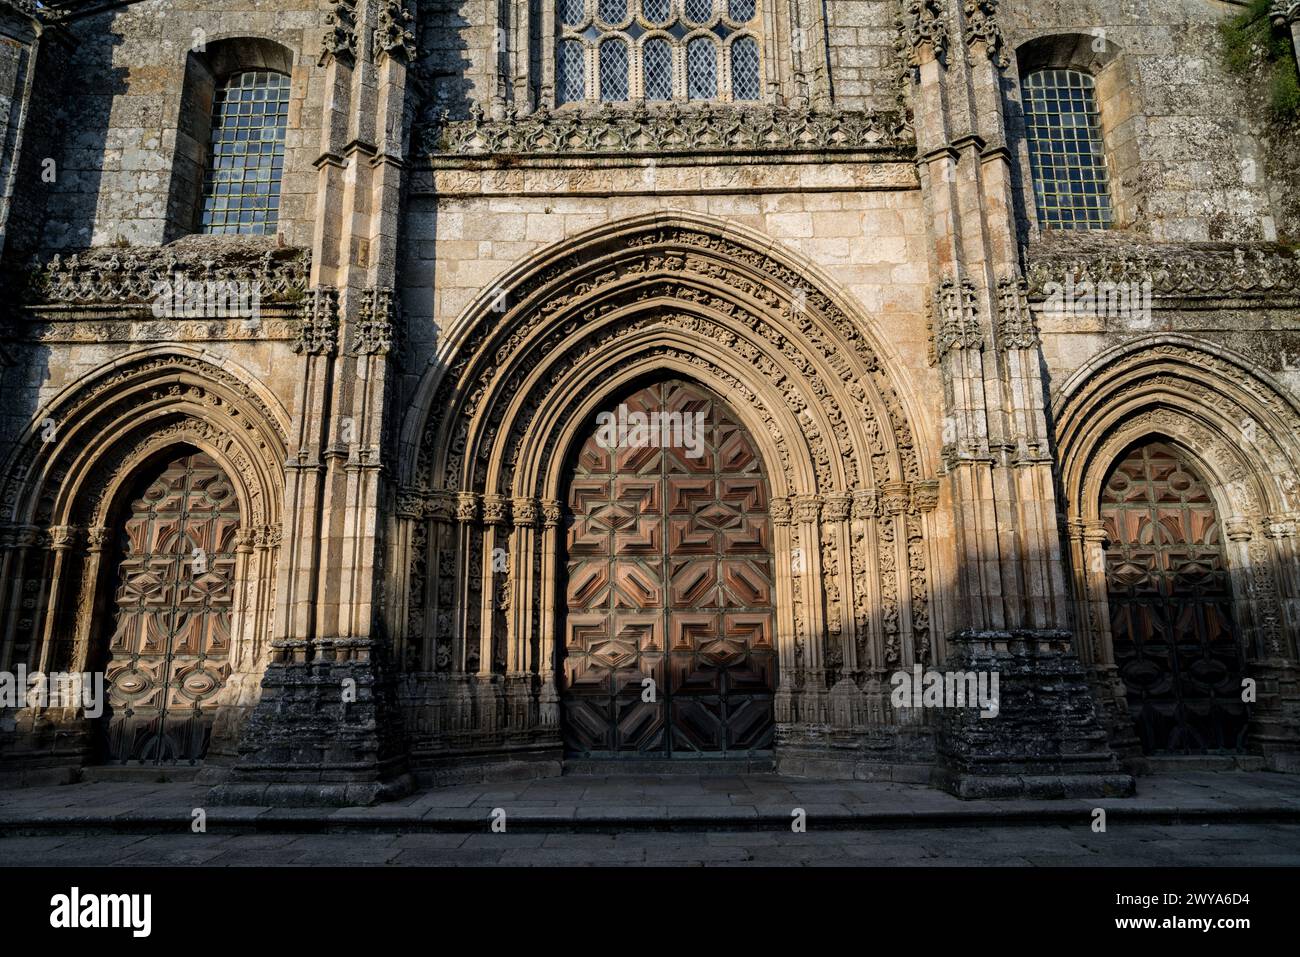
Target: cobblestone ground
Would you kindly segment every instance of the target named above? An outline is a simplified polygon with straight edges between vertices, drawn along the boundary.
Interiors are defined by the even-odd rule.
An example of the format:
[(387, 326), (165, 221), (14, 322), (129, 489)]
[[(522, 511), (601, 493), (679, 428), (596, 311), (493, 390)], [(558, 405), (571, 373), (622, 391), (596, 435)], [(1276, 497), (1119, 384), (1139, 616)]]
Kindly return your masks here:
[(1086, 826), (959, 827), (794, 833), (767, 831), (574, 833), (397, 833), (115, 834), (0, 838), (0, 863), (8, 865), (77, 866), (193, 865), (216, 866), (482, 866), (489, 865), (556, 866), (580, 865), (719, 866), (789, 865), (798, 866), (1237, 866), (1300, 865), (1300, 824), (1127, 825), (1096, 835)]

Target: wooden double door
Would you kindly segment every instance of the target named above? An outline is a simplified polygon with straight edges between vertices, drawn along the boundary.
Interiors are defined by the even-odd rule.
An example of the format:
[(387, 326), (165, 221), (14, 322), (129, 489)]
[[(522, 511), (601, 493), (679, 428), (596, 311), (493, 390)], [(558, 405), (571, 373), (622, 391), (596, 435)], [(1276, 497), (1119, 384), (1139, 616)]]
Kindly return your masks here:
[(579, 449), (567, 498), (567, 552), (561, 675), (565, 743), (570, 754), (588, 756), (696, 757), (747, 754), (771, 749), (777, 664), (774, 640), (774, 569), (768, 481), (754, 441), (723, 403), (701, 387), (676, 379), (651, 384), (607, 405)]

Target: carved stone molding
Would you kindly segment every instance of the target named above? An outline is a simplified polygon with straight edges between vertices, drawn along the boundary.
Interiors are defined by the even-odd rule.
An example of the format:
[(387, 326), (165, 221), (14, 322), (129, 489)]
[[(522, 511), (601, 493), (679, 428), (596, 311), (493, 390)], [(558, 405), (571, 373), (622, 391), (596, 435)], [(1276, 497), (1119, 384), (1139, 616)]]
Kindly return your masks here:
[(726, 152), (816, 153), (905, 150), (913, 144), (901, 113), (756, 107), (720, 107), (712, 105), (683, 109), (674, 104), (664, 109), (620, 108), (610, 105), (598, 110), (544, 110), (520, 117), (510, 105), (502, 119), (492, 119), (475, 103), (467, 120), (449, 120), (445, 114), (417, 131), (424, 151), (435, 156), (626, 154)]
[(1270, 16), (1274, 24), (1280, 27), (1286, 27), (1300, 22), (1300, 0), (1274, 0), (1270, 12)]
[(408, 63), (413, 63), (417, 55), (416, 37), (413, 30), (415, 15), (399, 0), (382, 0), (379, 6), (378, 25), (374, 32), (375, 54), (377, 60), (381, 60), (386, 56), (394, 56)]
[(1010, 60), (1005, 50), (1003, 36), (998, 22), (997, 13), (998, 0), (965, 0), (964, 7), (965, 23), (964, 38), (968, 49), (973, 50), (977, 45), (983, 47), (989, 58), (1000, 71), (1009, 68)]
[(149, 306), (159, 299), (164, 284), (169, 290), (178, 275), (186, 282), (255, 284), (262, 304), (289, 303), (301, 297), (307, 286), (310, 263), (310, 251), (295, 247), (279, 247), (263, 239), (192, 238), (160, 247), (93, 247), (66, 255), (57, 254), (28, 273), (20, 295), (26, 304), (36, 306)]
[(298, 336), (293, 346), (294, 351), (300, 354), (317, 355), (333, 355), (337, 347), (338, 320), (338, 291), (332, 287), (313, 287), (303, 302)]

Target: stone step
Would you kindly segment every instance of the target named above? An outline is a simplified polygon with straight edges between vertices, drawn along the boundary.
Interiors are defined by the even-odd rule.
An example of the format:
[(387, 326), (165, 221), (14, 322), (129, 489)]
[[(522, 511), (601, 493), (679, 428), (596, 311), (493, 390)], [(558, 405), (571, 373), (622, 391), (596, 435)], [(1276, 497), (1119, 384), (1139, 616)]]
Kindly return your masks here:
[(607, 758), (566, 758), (563, 763), (563, 774), (600, 777), (618, 777), (656, 775), (718, 775), (775, 773), (775, 763), (771, 756), (718, 759), (702, 759), (688, 758), (666, 759), (629, 757)]
[(1146, 773), (1171, 773), (1191, 771), (1261, 771), (1265, 769), (1265, 761), (1262, 756), (1241, 754), (1202, 754), (1200, 755), (1149, 755), (1144, 760)]
[(157, 765), (100, 765), (80, 768), (79, 781), (83, 783), (183, 783), (194, 782), (202, 770), (202, 766)]

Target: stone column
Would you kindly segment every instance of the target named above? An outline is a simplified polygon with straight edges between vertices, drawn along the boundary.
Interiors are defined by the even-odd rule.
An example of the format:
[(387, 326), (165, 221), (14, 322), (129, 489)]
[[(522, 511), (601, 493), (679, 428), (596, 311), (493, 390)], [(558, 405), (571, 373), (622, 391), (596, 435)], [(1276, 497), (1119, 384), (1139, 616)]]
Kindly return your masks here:
[(1015, 223), (1012, 166), (1003, 109), (1010, 61), (998, 23), (998, 0), (915, 0), (904, 5), (898, 46), (906, 61), (923, 194), (933, 241), (929, 262), (936, 284), (931, 313), (936, 357), (944, 384), (943, 464), (952, 502), (957, 547), (956, 630), (946, 637), (946, 671), (999, 671), (1002, 701), (997, 717), (981, 719), (975, 709), (948, 709), (939, 714), (937, 783), (960, 795), (1030, 793), (1059, 796), (1122, 792), (1133, 788), (1109, 748), (1072, 643), (1043, 390), (1039, 338), (1026, 301)]

